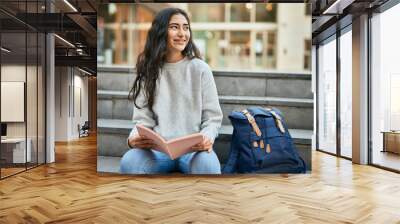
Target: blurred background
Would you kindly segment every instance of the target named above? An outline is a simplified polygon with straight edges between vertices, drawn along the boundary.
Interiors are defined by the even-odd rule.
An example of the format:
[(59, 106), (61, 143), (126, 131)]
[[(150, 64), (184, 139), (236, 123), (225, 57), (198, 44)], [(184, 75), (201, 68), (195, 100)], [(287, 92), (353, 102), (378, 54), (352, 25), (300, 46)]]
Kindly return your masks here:
[(159, 3), (137, 4), (111, 4), (100, 5), (98, 12), (97, 46), (98, 54), (98, 65), (135, 65), (138, 54), (143, 50), (148, 30), (155, 15), (165, 7), (176, 7), (184, 9), (189, 14), (194, 41), (200, 50), (203, 58), (214, 70), (260, 70), (264, 71), (271, 70), (297, 72), (311, 72), (311, 4), (303, 4), (243, 3), (228, 3), (222, 4), (206, 3)]

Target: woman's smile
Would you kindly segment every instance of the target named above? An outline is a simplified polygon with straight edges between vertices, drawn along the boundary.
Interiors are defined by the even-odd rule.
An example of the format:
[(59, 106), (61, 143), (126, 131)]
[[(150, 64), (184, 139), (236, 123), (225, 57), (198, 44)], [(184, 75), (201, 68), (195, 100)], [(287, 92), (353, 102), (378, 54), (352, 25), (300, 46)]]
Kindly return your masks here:
[(174, 40), (174, 43), (179, 44), (179, 45), (186, 44), (186, 40)]

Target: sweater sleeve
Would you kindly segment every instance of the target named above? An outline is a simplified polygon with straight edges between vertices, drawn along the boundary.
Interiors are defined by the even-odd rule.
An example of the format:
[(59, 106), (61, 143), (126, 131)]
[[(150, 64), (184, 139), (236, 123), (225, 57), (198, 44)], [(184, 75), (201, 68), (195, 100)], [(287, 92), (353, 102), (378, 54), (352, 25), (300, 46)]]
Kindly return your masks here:
[[(128, 138), (132, 136), (137, 135), (138, 133), (136, 126), (138, 124), (140, 124), (148, 128), (152, 129), (154, 128), (156, 124), (156, 119), (155, 121), (154, 115), (150, 110), (147, 104), (147, 101), (143, 93), (143, 87), (140, 92), (136, 101), (137, 105), (141, 108), (140, 109), (133, 104), (133, 116), (132, 120), (134, 125), (133, 128), (130, 133)], [(129, 144), (128, 143), (128, 147), (131, 148)]]
[(218, 94), (213, 75), (209, 67), (207, 65), (207, 69), (202, 73), (202, 82), (201, 86), (202, 90), (202, 102), (201, 129), (200, 133), (204, 134), (207, 137), (213, 142), (218, 135), (218, 131), (221, 126), (223, 116), (221, 108), (219, 102)]

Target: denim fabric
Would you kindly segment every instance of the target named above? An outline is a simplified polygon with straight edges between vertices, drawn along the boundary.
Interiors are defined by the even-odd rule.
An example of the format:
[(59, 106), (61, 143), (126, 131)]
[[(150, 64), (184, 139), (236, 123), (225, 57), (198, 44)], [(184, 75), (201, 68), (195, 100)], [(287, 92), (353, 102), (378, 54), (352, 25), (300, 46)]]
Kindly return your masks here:
[(174, 160), (172, 160), (165, 154), (159, 151), (134, 148), (126, 152), (122, 158), (120, 164), (120, 172), (124, 174), (164, 174), (172, 172), (181, 172), (187, 174), (221, 174), (221, 170), (220, 163), (214, 151), (209, 153), (205, 151), (188, 153)]

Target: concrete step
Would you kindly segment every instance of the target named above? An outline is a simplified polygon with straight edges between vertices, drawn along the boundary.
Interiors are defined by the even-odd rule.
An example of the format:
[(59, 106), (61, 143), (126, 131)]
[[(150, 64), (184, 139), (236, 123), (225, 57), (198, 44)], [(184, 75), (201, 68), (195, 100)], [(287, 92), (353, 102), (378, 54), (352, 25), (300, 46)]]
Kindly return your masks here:
[[(133, 126), (132, 121), (128, 120), (98, 119), (98, 135), (97, 139), (98, 145), (98, 156), (102, 156), (121, 157), (128, 149), (126, 141), (129, 134)], [(311, 141), (312, 131), (310, 130), (288, 129), (300, 154), (305, 161), (309, 169), (311, 169)], [(215, 143), (214, 149), (218, 156), (220, 162), (224, 164), (229, 154), (231, 137), (234, 128), (230, 125), (223, 125), (220, 130), (219, 135)]]
[(100, 90), (110, 90), (125, 91), (129, 91), (131, 88), (133, 84), (134, 78), (134, 70), (132, 66), (99, 66), (97, 72), (97, 89)]
[(270, 107), (275, 107), (281, 111), (286, 122), (288, 127), (291, 129), (304, 129), (313, 130), (313, 99), (289, 98), (275, 97), (233, 96), (221, 96), (219, 97), (222, 110), (224, 115), (222, 124), (225, 125), (231, 124), (228, 117), (232, 111), (241, 111), (245, 109), (253, 106)]
[[(257, 72), (234, 71), (213, 71), (213, 73), (219, 95), (252, 96), (284, 97), (291, 98), (306, 98), (310, 99), (314, 96), (311, 91), (311, 74), (303, 73), (297, 73)], [(133, 67), (111, 66), (100, 66), (98, 69), (98, 90), (107, 90), (128, 91), (131, 89), (135, 76)]]
[(129, 91), (102, 90), (97, 90), (97, 113), (98, 118), (107, 119), (119, 119), (128, 120), (132, 119), (133, 111), (133, 102), (129, 100), (128, 101), (128, 97)]
[(97, 151), (98, 155), (103, 156), (112, 156), (121, 157), (128, 149), (127, 142), (127, 138), (130, 132), (133, 127), (133, 122), (130, 120), (105, 119), (97, 119)]
[[(219, 96), (220, 103), (223, 113), (223, 125), (231, 124), (230, 123), (228, 116), (232, 111), (240, 111), (251, 106), (274, 107), (280, 109), (284, 116), (289, 128), (296, 129), (313, 129), (313, 99), (292, 98), (272, 97), (238, 96)], [(118, 119), (131, 120), (133, 113), (133, 102), (128, 100), (129, 91), (121, 91), (99, 90), (97, 91), (98, 118), (107, 119)]]
[(238, 71), (234, 72), (230, 71), (213, 71), (213, 73), (219, 95), (251, 96), (285, 97), (288, 98), (307, 98), (311, 99), (313, 95), (311, 91), (311, 74), (285, 73), (259, 72), (250, 72)]
[(125, 134), (128, 136), (131, 130), (134, 126), (132, 120), (128, 120), (110, 119), (97, 119), (97, 126), (99, 130), (98, 132), (103, 133)]
[(121, 157), (105, 156), (97, 156), (97, 172), (114, 173), (120, 173), (120, 163)]

